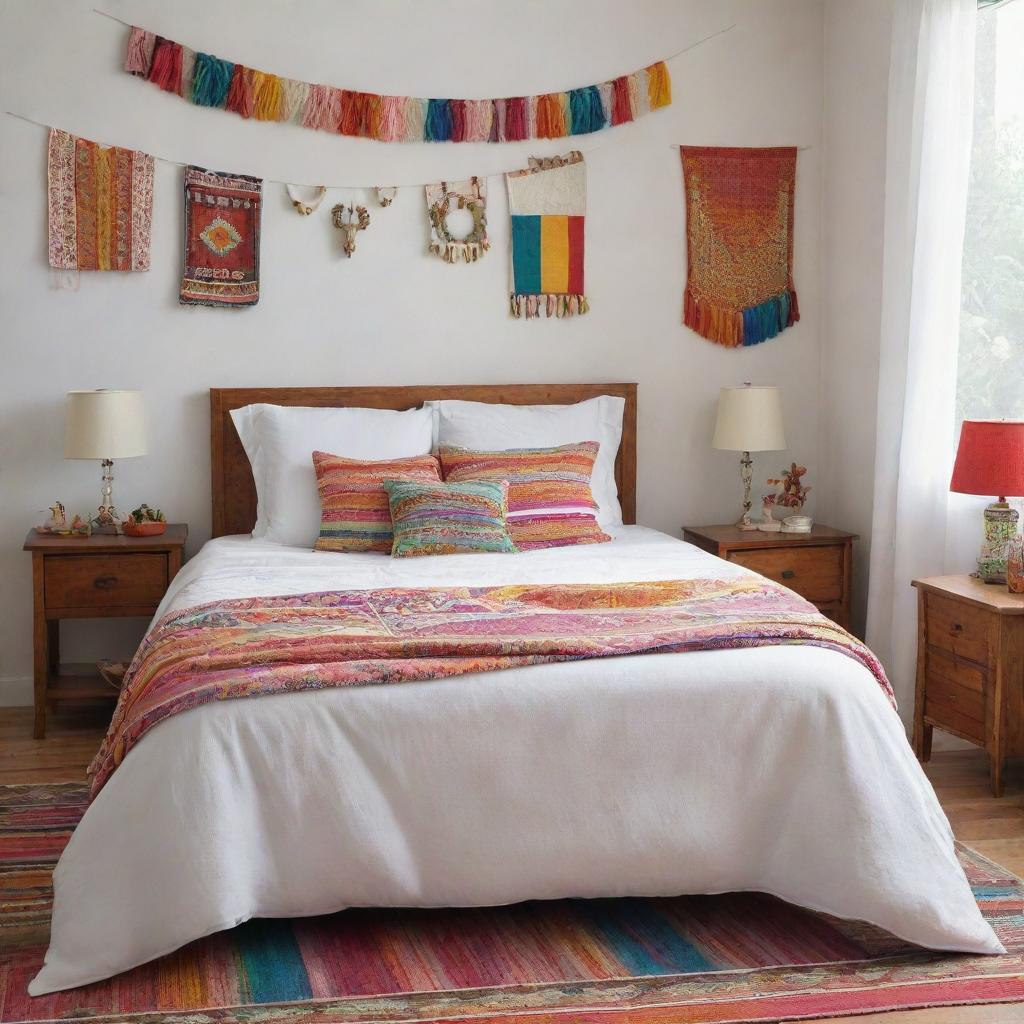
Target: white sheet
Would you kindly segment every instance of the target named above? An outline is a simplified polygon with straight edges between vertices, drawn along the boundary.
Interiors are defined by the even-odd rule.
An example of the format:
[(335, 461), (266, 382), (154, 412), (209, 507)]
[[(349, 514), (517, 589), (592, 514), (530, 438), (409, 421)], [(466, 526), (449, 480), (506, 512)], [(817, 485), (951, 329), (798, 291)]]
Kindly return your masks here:
[[(161, 722), (132, 750), (86, 813), (56, 868), (52, 944), (30, 992), (38, 995), (106, 977), (253, 916), (308, 916), (352, 906), (492, 905), (535, 898), (647, 895), (759, 890), (839, 916), (866, 919), (924, 947), (998, 953), (1002, 947), (981, 916), (958, 864), (948, 823), (878, 683), (859, 662), (811, 645), (768, 648), (654, 655), (546, 665), (437, 681), (296, 693), (209, 704)], [(592, 582), (737, 575), (746, 571), (652, 530), (626, 526), (612, 544), (502, 555), (407, 558), (310, 552), (237, 537), (213, 541), (180, 573), (164, 601), (164, 610), (221, 598), (342, 588), (547, 581)]]

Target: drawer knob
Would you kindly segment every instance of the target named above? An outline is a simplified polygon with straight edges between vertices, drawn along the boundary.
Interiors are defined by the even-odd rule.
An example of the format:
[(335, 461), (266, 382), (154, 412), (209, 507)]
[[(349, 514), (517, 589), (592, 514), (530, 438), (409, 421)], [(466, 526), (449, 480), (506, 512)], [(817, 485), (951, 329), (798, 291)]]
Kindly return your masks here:
[(963, 628), (962, 624), (958, 623), (953, 623), (950, 628), (950, 633), (953, 635), (959, 635), (963, 632)]
[(791, 579), (795, 578), (796, 574), (794, 570), (790, 569), (787, 569), (782, 571), (781, 575), (783, 579)]
[(108, 590), (112, 588), (117, 584), (118, 580), (117, 576), (108, 575), (96, 577), (94, 580), (94, 588), (101, 590)]

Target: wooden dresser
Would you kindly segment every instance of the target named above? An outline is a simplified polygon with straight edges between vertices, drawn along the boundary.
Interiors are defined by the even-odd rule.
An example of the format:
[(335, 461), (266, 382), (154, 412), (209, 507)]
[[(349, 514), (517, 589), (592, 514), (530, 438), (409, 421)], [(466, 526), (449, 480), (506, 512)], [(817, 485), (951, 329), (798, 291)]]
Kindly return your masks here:
[(181, 567), (188, 530), (184, 524), (170, 524), (162, 536), (139, 538), (117, 535), (95, 535), (88, 537), (58, 537), (29, 532), (23, 549), (32, 553), (34, 592), (34, 737), (45, 737), (47, 705), (57, 701), (78, 701), (117, 696), (96, 672), (72, 672), (61, 665), (59, 645), (60, 619), (78, 618), (153, 616), (170, 582)]
[(1004, 758), (1024, 754), (1024, 595), (1010, 594), (1005, 585), (989, 585), (967, 575), (948, 575), (912, 581), (918, 592), (918, 649), (913, 740), (915, 752), (922, 762), (930, 758), (933, 727), (984, 747), (989, 754), (991, 787), (996, 796), (1002, 795)]
[(809, 600), (823, 613), (845, 628), (849, 629), (852, 562), (852, 546), (856, 535), (816, 523), (809, 534), (788, 534), (741, 530), (732, 525), (684, 527), (683, 539), (721, 558), (738, 563), (782, 584)]

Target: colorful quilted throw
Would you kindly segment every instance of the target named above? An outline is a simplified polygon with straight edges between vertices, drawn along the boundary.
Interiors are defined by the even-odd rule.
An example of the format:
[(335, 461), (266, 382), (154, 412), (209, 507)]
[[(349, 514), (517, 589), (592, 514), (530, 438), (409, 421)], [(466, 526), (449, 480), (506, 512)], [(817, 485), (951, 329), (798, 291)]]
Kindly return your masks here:
[[(476, 261), (491, 247), (487, 236), (486, 205), (486, 179), (475, 176), (468, 180), (425, 185), (426, 200), (431, 231), (429, 251), (439, 256), (449, 263)], [(448, 218), (453, 209), (468, 211), (472, 218), (472, 225), (467, 234), (453, 234)]]
[(63, 271), (86, 270), (142, 271), (149, 270), (153, 185), (154, 158), (142, 152), (116, 147), (110, 148), (51, 127), (48, 145), (48, 243), (50, 267)]
[(729, 347), (752, 346), (775, 336), (800, 319), (792, 277), (795, 173), (797, 151), (794, 147), (761, 149), (680, 147), (686, 193), (688, 270), (682, 322), (707, 339)]
[(892, 691), (879, 662), (864, 645), (793, 592), (773, 582), (755, 576), (728, 580), (701, 579), (642, 583), (539, 585), (366, 590), (224, 600), (168, 613), (149, 632), (129, 668), (109, 730), (89, 770), (94, 797), (131, 748), (154, 726), (171, 715), (214, 701), (306, 690), (435, 679), (544, 663), (614, 656), (803, 643), (835, 650), (867, 666), (892, 703)]
[(259, 241), (262, 194), (262, 180), (254, 177), (213, 172), (194, 166), (186, 166), (184, 178), (185, 215), (185, 263), (179, 298), (182, 304), (233, 307), (256, 305), (259, 297)]
[(511, 218), (512, 271), (511, 292), (511, 312), (514, 317), (567, 316), (586, 313), (589, 307), (584, 291), (584, 227), (586, 200), (586, 172), (582, 154), (575, 150), (566, 156), (547, 159), (530, 159), (528, 169), (506, 174)]

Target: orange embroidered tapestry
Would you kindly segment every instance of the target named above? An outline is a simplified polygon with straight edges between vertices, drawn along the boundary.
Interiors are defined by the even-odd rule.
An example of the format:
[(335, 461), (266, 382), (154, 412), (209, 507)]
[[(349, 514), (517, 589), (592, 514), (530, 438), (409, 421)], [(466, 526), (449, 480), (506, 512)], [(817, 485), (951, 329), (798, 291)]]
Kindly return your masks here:
[(680, 147), (686, 198), (688, 271), (684, 301), (683, 323), (710, 340), (729, 347), (750, 346), (772, 338), (800, 319), (792, 275), (795, 178), (797, 151), (795, 147), (764, 148)]
[(50, 129), (48, 146), (48, 245), (50, 265), (59, 270), (89, 270), (144, 271), (149, 269), (154, 158), (144, 153), (119, 147), (106, 147), (58, 129)]

